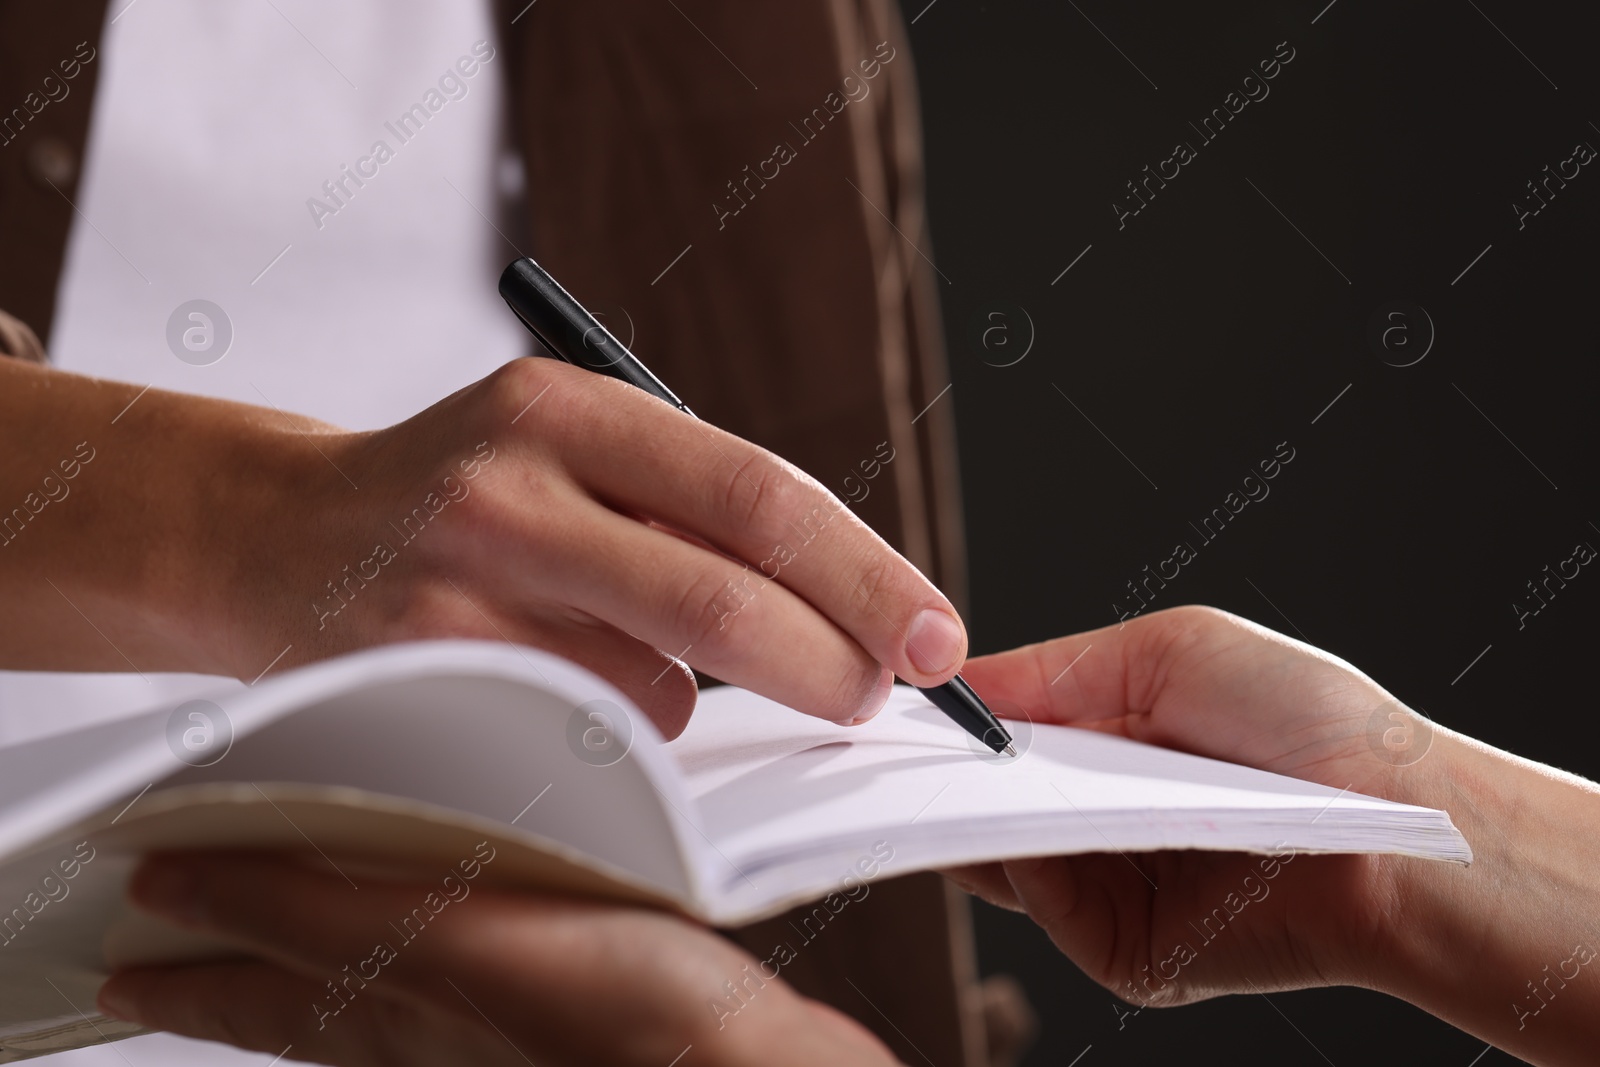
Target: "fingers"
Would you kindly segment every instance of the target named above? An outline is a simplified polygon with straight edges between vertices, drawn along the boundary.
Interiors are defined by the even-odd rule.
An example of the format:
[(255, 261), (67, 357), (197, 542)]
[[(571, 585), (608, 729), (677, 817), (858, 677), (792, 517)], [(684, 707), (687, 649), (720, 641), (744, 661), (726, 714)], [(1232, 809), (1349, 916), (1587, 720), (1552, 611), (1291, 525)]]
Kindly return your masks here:
[[(294, 858), (271, 854), (207, 852), (166, 854), (145, 858), (131, 876), (127, 892), (135, 907), (182, 927), (197, 930), (313, 984), (319, 1013), (339, 1012), (342, 1004), (372, 986), (389, 996), (427, 1002), (439, 997), (444, 975), (455, 974), (468, 990), (485, 980), (482, 948), (511, 928), (495, 896), (475, 889), (464, 871), (482, 869), (462, 864), (463, 873), (428, 884), (397, 884), (365, 878), (359, 890), (345, 879), (310, 867)], [(515, 918), (558, 930), (560, 917), (546, 921), (547, 902), (537, 898), (520, 899)], [(462, 937), (462, 918), (477, 920), (469, 936)], [(562, 947), (558, 940), (551, 945), (558, 957)]]
[(933, 585), (819, 484), (789, 463), (737, 437), (686, 416), (626, 385), (562, 366), (526, 369), (565, 394), (547, 409), (542, 424), (553, 435), (563, 463), (580, 483), (607, 503), (660, 520), (707, 541), (810, 602), (879, 662), (913, 684), (928, 686), (946, 681), (965, 659), (966, 633), (952, 606)]
[(1146, 946), (1118, 945), (1118, 939), (1143, 926), (1118, 922), (1118, 907), (1141, 913), (1147, 905), (1140, 903), (1152, 891), (1130, 858), (1117, 854), (1090, 854), (1006, 861), (1002, 866), (1019, 905), (1046, 931), (1056, 946), (1093, 978), (1105, 984), (1120, 964), (1116, 954), (1142, 959)]
[(1123, 684), (1124, 645), (1114, 627), (1110, 629), (1068, 636), (968, 660), (962, 670), (963, 678), (988, 701), (1013, 703), (1045, 721), (1074, 722), (1111, 718), (1126, 714)]
[(361, 988), (352, 982), (335, 992), (329, 984), (257, 960), (180, 967), (131, 969), (114, 974), (101, 989), (96, 1006), (105, 1014), (195, 1039), (214, 1041), (291, 1060), (303, 1060), (349, 1067), (391, 1067), (456, 1062), (520, 1067), (525, 1061), (516, 1048), (465, 1019), (393, 999), (380, 987)]
[(508, 631), (518, 639), (571, 660), (607, 679), (644, 712), (666, 740), (677, 737), (688, 723), (697, 699), (697, 685), (690, 667), (654, 647), (596, 618), (575, 619), (568, 617), (558, 625), (534, 624), (529, 635)]
[(328, 978), (357, 990), (372, 984), (426, 998), (436, 997), (447, 974), (474, 998), (516, 996), (518, 984), (545, 1003), (564, 995), (579, 996), (580, 978), (600, 985), (625, 973), (629, 981), (647, 982), (668, 974), (715, 989), (737, 951), (699, 928), (664, 915), (559, 898), (493, 892), (473, 885), (463, 861), (462, 873), (424, 884), (399, 884), (362, 877), (360, 889), (327, 870), (275, 854), (203, 852), (155, 855), (140, 863), (127, 888), (133, 905), (167, 921), (211, 935), (236, 948), (322, 985)]
[(116, 973), (101, 987), (96, 1006), (105, 1014), (196, 1039), (222, 1042), (247, 1050), (278, 1053), (291, 1043), (309, 1056), (308, 1039), (319, 1026), (310, 1006), (321, 1002), (328, 992), (317, 981), (258, 962), (230, 962), (181, 968), (140, 968)]
[(1212, 608), (1185, 606), (1141, 616), (1124, 623), (969, 660), (962, 670), (963, 676), (986, 699), (1010, 701), (1047, 720), (1082, 725), (1096, 723), (1121, 733), (1114, 720), (1147, 712), (1167, 681), (1171, 666), (1198, 643), (1219, 644), (1228, 632), (1250, 627), (1244, 621)]
[[(464, 876), (441, 896), (440, 885), (396, 885), (363, 878), (360, 889), (291, 860), (267, 855), (206, 853), (152, 856), (137, 868), (128, 888), (134, 905), (169, 922), (207, 934), (265, 962), (269, 970), (213, 971), (236, 986), (222, 988), (248, 1012), (257, 991), (269, 1004), (248, 1019), (175, 972), (146, 971), (119, 977), (106, 994), (110, 1012), (276, 1052), (309, 1020), (317, 1033), (344, 1033), (351, 1018), (372, 1027), (363, 1044), (378, 1049), (374, 1063), (503, 1062), (494, 1056), (464, 1057), (444, 1050), (430, 1056), (403, 1028), (436, 1034), (440, 1014), (479, 1027), (489, 1042), (511, 1042), (543, 1064), (662, 1063), (717, 1029), (704, 1004), (724, 995), (723, 984), (756, 962), (706, 930), (665, 914), (580, 901), (463, 888)], [(771, 1012), (783, 1015), (797, 1003), (791, 991), (778, 982), (768, 987), (751, 1026)], [(162, 1006), (168, 997), (200, 1000), (189, 1009)], [(335, 1063), (359, 1062), (359, 1043)], [(302, 1023), (295, 1023), (295, 1001), (302, 1001)], [(630, 1026), (615, 1026), (619, 1006)]]
[(173, 922), (219, 936), (232, 945), (318, 982), (373, 953), (374, 942), (382, 937), (392, 941), (402, 937), (386, 920), (400, 920), (423, 903), (427, 890), (373, 882), (360, 890), (344, 879), (313, 871), (290, 859), (264, 854), (236, 853), (154, 856), (141, 863), (130, 878), (128, 893), (135, 906)]
[(589, 501), (573, 502), (574, 521), (582, 522), (584, 536), (563, 538), (537, 547), (549, 593), (719, 678), (828, 721), (847, 722), (872, 716), (886, 701), (892, 680), (889, 672), (834, 623), (780, 582), (768, 580), (759, 572), (663, 532), (619, 516)]
[(1007, 878), (1003, 865), (999, 863), (990, 863), (944, 869), (941, 873), (964, 891), (998, 907), (1014, 911), (1023, 911), (1014, 889)]

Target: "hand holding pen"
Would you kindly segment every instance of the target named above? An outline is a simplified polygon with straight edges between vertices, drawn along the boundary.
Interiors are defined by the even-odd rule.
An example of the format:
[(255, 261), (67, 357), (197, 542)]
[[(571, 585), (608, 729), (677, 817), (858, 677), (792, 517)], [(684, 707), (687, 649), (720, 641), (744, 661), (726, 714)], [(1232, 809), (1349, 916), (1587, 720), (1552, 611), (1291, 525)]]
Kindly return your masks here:
[[(551, 354), (567, 362), (630, 383), (694, 418), (689, 408), (531, 258), (520, 259), (509, 265), (501, 276), (499, 291), (520, 320)], [(918, 670), (937, 675), (958, 659), (965, 642), (961, 629), (953, 614), (931, 607), (920, 612), (900, 635), (905, 641), (900, 655)], [(972, 689), (957, 675), (941, 685), (918, 688), (947, 716), (998, 754), (1017, 755), (1009, 734)], [(879, 683), (885, 697), (892, 675), (886, 668)], [(871, 704), (872, 714), (882, 705), (881, 696)]]

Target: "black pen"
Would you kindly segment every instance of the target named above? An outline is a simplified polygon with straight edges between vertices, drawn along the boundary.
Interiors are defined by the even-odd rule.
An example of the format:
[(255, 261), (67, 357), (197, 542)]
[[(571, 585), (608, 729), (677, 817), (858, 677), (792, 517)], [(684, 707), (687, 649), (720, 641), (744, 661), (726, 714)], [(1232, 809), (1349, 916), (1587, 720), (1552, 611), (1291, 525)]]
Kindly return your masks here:
[[(551, 354), (569, 363), (628, 382), (693, 417), (693, 412), (551, 276), (532, 259), (524, 257), (511, 263), (500, 276), (498, 291), (525, 326)], [(999, 754), (1017, 756), (1010, 734), (959, 674), (945, 684), (931, 688), (917, 687), (935, 706), (975, 738)]]

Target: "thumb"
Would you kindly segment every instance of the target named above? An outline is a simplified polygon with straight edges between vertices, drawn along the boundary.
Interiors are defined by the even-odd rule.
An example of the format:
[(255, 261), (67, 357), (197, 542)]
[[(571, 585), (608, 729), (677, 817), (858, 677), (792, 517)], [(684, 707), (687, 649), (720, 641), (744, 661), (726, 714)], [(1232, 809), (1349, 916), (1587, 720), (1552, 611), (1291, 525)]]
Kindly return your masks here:
[(1130, 651), (1135, 652), (1134, 667), (1139, 667), (1138, 650), (1148, 642), (1142, 639), (1140, 620), (1129, 624), (1080, 633), (968, 660), (962, 669), (962, 675), (984, 699), (1018, 705), (1038, 721), (1086, 725), (1097, 720), (1117, 720), (1129, 714), (1128, 688)]
[(1134, 859), (1120, 854), (1088, 854), (1012, 860), (1004, 863), (1005, 874), (1021, 907), (1046, 932), (1058, 949), (1095, 980), (1110, 988), (1115, 976), (1129, 969), (1129, 961), (1146, 948), (1149, 938), (1148, 922), (1129, 921), (1130, 916), (1148, 916), (1150, 888), (1143, 870), (1134, 865)]

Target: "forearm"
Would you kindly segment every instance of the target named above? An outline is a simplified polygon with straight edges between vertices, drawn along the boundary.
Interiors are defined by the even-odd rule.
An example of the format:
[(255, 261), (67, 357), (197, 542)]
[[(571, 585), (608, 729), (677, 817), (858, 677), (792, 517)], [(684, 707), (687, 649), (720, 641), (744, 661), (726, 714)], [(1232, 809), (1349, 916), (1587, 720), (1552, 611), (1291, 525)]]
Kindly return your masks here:
[(1427, 760), (1439, 759), (1426, 782), (1431, 797), (1416, 800), (1449, 810), (1474, 849), (1475, 862), (1467, 868), (1399, 860), (1391, 920), (1396, 966), (1386, 985), (1388, 990), (1534, 1064), (1561, 1065), (1589, 1062), (1600, 1043), (1600, 832), (1600, 787), (1447, 733)]
[(13, 669), (238, 671), (229, 635), (218, 625), (237, 565), (241, 523), (301, 465), (297, 433), (274, 411), (98, 380), (0, 357), (0, 600), (9, 609), (0, 615), (0, 665)]

